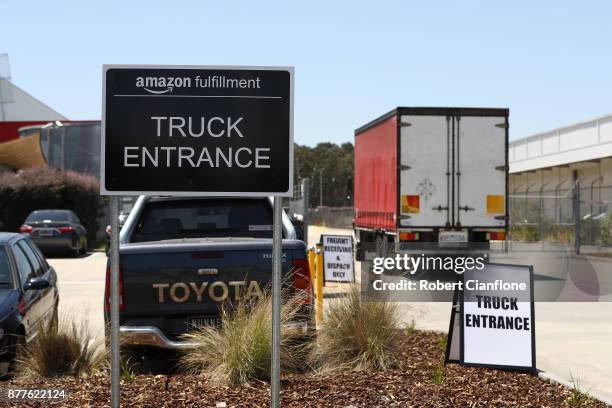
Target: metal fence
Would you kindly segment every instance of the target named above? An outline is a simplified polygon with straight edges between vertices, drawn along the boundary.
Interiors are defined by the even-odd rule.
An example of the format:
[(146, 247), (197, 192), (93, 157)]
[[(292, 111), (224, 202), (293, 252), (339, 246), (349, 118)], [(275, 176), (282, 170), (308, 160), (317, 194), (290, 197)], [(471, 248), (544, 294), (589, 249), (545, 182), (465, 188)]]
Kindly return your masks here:
[[(578, 182), (571, 188), (540, 189), (533, 191), (515, 192), (509, 195), (509, 224), (508, 249), (512, 251), (550, 251), (591, 253), (596, 252), (612, 252), (612, 186), (602, 186), (601, 178), (585, 185)], [(311, 208), (305, 213), (304, 209), (308, 207), (308, 182), (296, 185), (293, 197), (289, 201), (289, 215), (300, 215), (307, 224), (339, 228), (351, 228), (355, 210), (351, 207), (325, 207)]]
[(310, 209), (308, 218), (309, 216), (310, 225), (323, 226), (333, 228), (352, 228), (353, 226), (354, 211), (353, 207), (317, 207), (319, 208)]
[(592, 184), (585, 186), (576, 185), (570, 189), (543, 190), (532, 193), (527, 192), (509, 195), (509, 201), (510, 227), (509, 232), (509, 248), (515, 250), (575, 251), (579, 252), (585, 249), (590, 251), (606, 249), (612, 245), (612, 186), (596, 186)]
[(308, 179), (303, 179), (301, 183), (295, 185), (293, 195), (289, 200), (288, 205), (288, 215), (310, 225), (324, 226), (334, 228), (352, 228), (354, 213), (353, 207), (322, 207), (310, 208), (309, 203), (309, 186)]
[(298, 215), (303, 217), (304, 213), (304, 209), (308, 207), (308, 183), (304, 181), (300, 183), (296, 183), (293, 187), (293, 196), (289, 199), (288, 212), (288, 216), (298, 216)]

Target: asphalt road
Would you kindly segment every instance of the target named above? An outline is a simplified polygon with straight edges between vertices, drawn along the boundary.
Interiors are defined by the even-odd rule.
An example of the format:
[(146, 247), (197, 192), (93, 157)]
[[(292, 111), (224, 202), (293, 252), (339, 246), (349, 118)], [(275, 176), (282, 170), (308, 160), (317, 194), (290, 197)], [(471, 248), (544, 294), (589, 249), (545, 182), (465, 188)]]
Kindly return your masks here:
[(74, 319), (79, 323), (86, 323), (95, 338), (102, 338), (104, 334), (103, 303), (106, 261), (108, 257), (102, 252), (96, 252), (77, 258), (47, 258), (48, 262), (54, 267), (57, 273), (60, 296), (59, 311), (60, 318)]

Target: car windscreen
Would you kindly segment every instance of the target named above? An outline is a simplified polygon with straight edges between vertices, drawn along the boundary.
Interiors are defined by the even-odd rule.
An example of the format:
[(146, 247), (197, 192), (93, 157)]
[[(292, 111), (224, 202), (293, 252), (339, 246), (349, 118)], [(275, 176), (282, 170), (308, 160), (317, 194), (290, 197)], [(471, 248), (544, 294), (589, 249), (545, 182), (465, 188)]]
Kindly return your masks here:
[(49, 220), (52, 221), (58, 221), (65, 222), (69, 220), (69, 213), (66, 211), (36, 211), (27, 216), (26, 222), (37, 222)]
[(10, 264), (7, 251), (5, 246), (0, 246), (0, 287), (4, 287), (12, 285), (12, 276)]
[(142, 242), (184, 238), (248, 237), (257, 238), (272, 238), (272, 210), (268, 199), (194, 199), (185, 200), (154, 201), (147, 203), (133, 234), (130, 242)]

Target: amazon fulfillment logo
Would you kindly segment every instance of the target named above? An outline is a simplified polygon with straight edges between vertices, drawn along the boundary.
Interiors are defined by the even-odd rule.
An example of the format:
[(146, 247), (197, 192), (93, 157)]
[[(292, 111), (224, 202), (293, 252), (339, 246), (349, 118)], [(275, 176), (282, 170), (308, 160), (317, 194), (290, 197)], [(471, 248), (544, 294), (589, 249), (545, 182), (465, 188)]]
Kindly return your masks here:
[(159, 95), (172, 93), (175, 88), (191, 88), (191, 77), (178, 77), (164, 76), (152, 77), (148, 76), (144, 77), (136, 77), (136, 87), (143, 89), (149, 93)]

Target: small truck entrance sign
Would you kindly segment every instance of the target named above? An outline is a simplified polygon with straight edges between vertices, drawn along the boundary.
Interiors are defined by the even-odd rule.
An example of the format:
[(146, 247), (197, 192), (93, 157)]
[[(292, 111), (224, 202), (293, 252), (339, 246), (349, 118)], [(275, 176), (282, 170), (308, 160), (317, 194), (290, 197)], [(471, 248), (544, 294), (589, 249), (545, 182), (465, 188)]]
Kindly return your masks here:
[[(462, 296), (462, 350), (461, 359), (463, 364), (496, 368), (535, 371), (535, 336), (533, 274), (532, 267), (519, 265), (489, 264), (483, 271), (473, 270), (464, 272), (464, 282), (475, 279), (481, 284), (490, 285), (494, 289), (486, 290), (464, 288)], [(502, 283), (513, 286), (510, 290), (495, 289), (496, 285), (500, 287)]]
[(536, 373), (535, 323), (534, 304), (533, 270), (531, 266), (489, 263), (483, 270), (474, 269), (465, 271), (463, 275), (463, 290), (456, 290), (453, 301), (445, 361), (450, 362), (458, 362), (465, 365), (524, 371)]
[(292, 124), (293, 100), (293, 68), (239, 67), (140, 66), (105, 65), (103, 73), (104, 80), (101, 161), (101, 193), (107, 195), (143, 194), (231, 196), (290, 196), (292, 192), (293, 145)]

